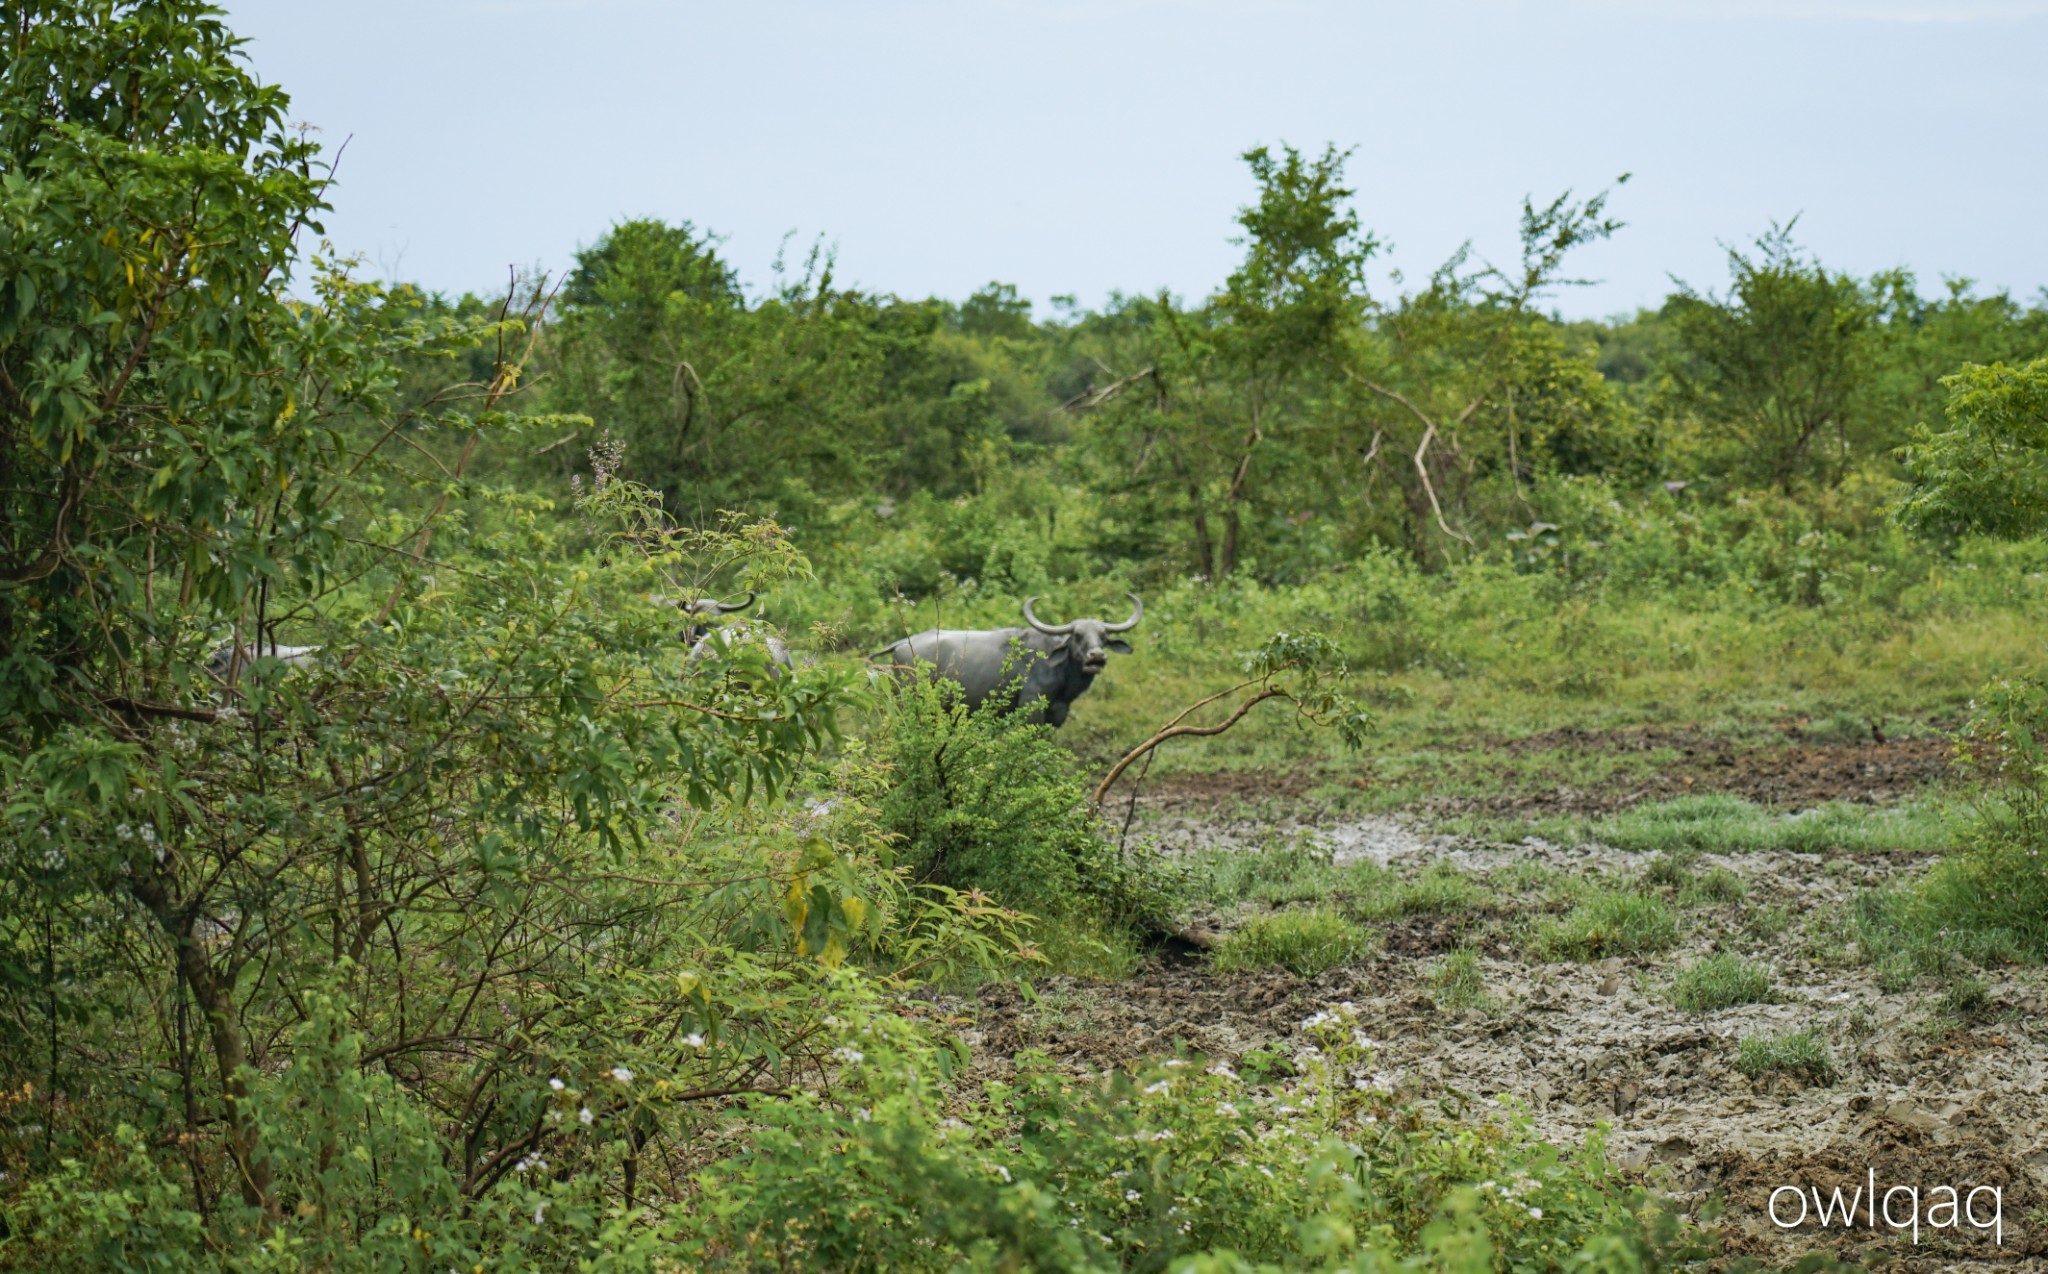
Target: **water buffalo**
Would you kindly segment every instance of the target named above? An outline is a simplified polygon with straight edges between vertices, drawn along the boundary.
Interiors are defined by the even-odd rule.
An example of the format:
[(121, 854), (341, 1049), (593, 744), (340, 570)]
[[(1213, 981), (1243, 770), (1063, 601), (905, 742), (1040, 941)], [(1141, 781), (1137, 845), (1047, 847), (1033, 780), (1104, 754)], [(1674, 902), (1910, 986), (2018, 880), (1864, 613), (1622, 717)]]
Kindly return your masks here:
[(928, 630), (900, 640), (873, 657), (905, 669), (928, 664), (934, 675), (959, 683), (968, 704), (974, 708), (998, 696), (1005, 710), (1026, 710), (1030, 720), (1061, 726), (1067, 718), (1073, 700), (1086, 691), (1107, 663), (1109, 652), (1129, 653), (1132, 647), (1114, 635), (1134, 629), (1142, 617), (1142, 601), (1134, 594), (1127, 594), (1134, 605), (1130, 618), (1120, 623), (1081, 618), (1059, 626), (1042, 623), (1031, 610), (1037, 596), (1023, 602), (1023, 615), (1031, 627), (988, 630)]
[(765, 646), (769, 658), (777, 670), (792, 669), (793, 663), (791, 653), (779, 635), (768, 624), (746, 621), (714, 626), (714, 621), (725, 615), (747, 609), (757, 596), (750, 590), (738, 603), (725, 603), (709, 598), (676, 602), (677, 607), (689, 618), (689, 624), (679, 636), (691, 644), (689, 659), (694, 662), (716, 656), (718, 644), (711, 637), (714, 627), (718, 628), (722, 643), (730, 649), (745, 644), (759, 643)]
[(317, 645), (281, 645), (272, 640), (253, 647), (247, 644), (224, 643), (209, 653), (203, 665), (206, 671), (217, 680), (225, 681), (230, 671), (236, 669), (238, 652), (240, 668), (245, 669), (260, 656), (274, 657), (290, 669), (309, 666), (322, 648)]

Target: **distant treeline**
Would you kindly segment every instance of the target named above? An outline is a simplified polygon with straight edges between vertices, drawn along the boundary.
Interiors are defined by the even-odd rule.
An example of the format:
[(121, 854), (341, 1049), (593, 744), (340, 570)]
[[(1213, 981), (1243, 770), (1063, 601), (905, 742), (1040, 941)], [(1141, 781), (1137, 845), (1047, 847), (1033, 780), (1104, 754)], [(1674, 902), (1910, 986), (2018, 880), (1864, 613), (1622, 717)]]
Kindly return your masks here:
[[(1609, 321), (1562, 321), (1552, 309), (1576, 247), (1619, 230), (1599, 196), (1523, 206), (1520, 260), (1497, 268), (1460, 254), (1397, 296), (1368, 291), (1364, 267), (1382, 248), (1355, 213), (1341, 153), (1249, 152), (1260, 199), (1242, 212), (1244, 260), (1212, 296), (1119, 295), (1092, 312), (1062, 300), (1044, 317), (1009, 284), (991, 284), (963, 301), (909, 300), (842, 287), (819, 252), (751, 297), (710, 236), (685, 223), (622, 221), (576, 257), (537, 352), (538, 393), (551, 411), (590, 417), (591, 437), (522, 437), (494, 454), (499, 471), (562, 490), (597, 436), (623, 444), (628, 475), (659, 490), (679, 519), (702, 523), (731, 508), (780, 518), (821, 563), (840, 548), (869, 546), (886, 524), (937, 520), (934, 551), (890, 566), (886, 587), (916, 597), (950, 576), (1018, 589), (1087, 572), (1129, 579), (1244, 573), (1283, 583), (1382, 545), (1435, 567), (1570, 510), (1557, 480), (1588, 479), (1619, 496), (1667, 489), (1714, 502), (1761, 490), (1818, 506), (1847, 486), (1871, 510), (1901, 471), (1899, 449), (1942, 418), (1942, 378), (1967, 362), (2021, 362), (2048, 352), (2048, 296), (2028, 304), (1951, 279), (1932, 296), (1905, 270), (1862, 278), (1828, 269), (1779, 225), (1727, 256), (1728, 279), (1675, 290), (1660, 308)], [(490, 304), (474, 297), (422, 305), (476, 311)]]

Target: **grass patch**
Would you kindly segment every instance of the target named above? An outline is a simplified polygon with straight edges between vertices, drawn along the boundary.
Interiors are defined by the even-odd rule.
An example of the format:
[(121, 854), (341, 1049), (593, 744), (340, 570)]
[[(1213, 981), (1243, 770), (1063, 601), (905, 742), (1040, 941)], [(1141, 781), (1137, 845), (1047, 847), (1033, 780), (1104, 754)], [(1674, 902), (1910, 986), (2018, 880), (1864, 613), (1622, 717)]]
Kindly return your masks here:
[(1735, 1065), (1737, 1069), (1753, 1081), (1773, 1073), (1797, 1074), (1812, 1084), (1831, 1085), (1840, 1075), (1839, 1069), (1825, 1041), (1816, 1030), (1807, 1029), (1773, 1036), (1751, 1035), (1739, 1040)]
[(1541, 958), (1585, 960), (1620, 954), (1643, 954), (1667, 949), (1678, 941), (1679, 927), (1676, 915), (1662, 899), (1627, 890), (1610, 889), (1590, 894), (1563, 917), (1541, 924), (1533, 935), (1533, 949)]
[(1214, 955), (1214, 967), (1223, 972), (1242, 972), (1280, 966), (1299, 976), (1310, 977), (1357, 960), (1373, 950), (1372, 936), (1332, 909), (1322, 908), (1276, 912), (1256, 917), (1229, 935)]
[(1552, 820), (1538, 825), (1538, 834), (1570, 843), (1598, 842), (1620, 849), (1681, 855), (1702, 852), (1936, 852), (1955, 844), (1955, 834), (1942, 806), (1932, 799), (1918, 799), (1881, 807), (1834, 802), (1796, 813), (1775, 811), (1730, 794), (1703, 794), (1641, 805), (1596, 819)]
[(1689, 881), (1679, 891), (1679, 902), (1682, 907), (1695, 908), (1742, 902), (1746, 898), (1748, 890), (1746, 882), (1729, 868), (1717, 867)]
[(1343, 903), (1347, 912), (1360, 920), (1385, 920), (1420, 914), (1441, 914), (1471, 910), (1484, 905), (1489, 897), (1485, 890), (1467, 874), (1446, 863), (1435, 863), (1419, 876), (1404, 879), (1386, 867), (1371, 863), (1360, 863), (1349, 869), (1344, 882), (1351, 893)]
[(1289, 839), (1269, 842), (1254, 849), (1203, 849), (1186, 857), (1191, 892), (1218, 906), (1233, 906), (1249, 900), (1277, 907), (1296, 902), (1326, 899), (1339, 889), (1344, 876), (1333, 864), (1334, 851), (1305, 833)]
[(1858, 901), (1855, 929), (1858, 939), (1889, 990), (1904, 989), (1918, 974), (1945, 975), (1959, 958), (1986, 967), (2048, 958), (2048, 861), (2017, 839), (2001, 837), (1936, 864), (1919, 883), (1868, 894)]
[(1722, 953), (1702, 959), (1681, 972), (1672, 982), (1669, 991), (1673, 1004), (1687, 1012), (1709, 1012), (1741, 1005), (1770, 1002), (1776, 998), (1769, 969), (1763, 965), (1746, 961), (1732, 954)]
[(1484, 978), (1475, 949), (1465, 947), (1452, 951), (1428, 971), (1426, 978), (1435, 1002), (1440, 1009), (1459, 1010), (1470, 1008), (1488, 1009), (1493, 1002), (1485, 992)]
[(1766, 941), (1775, 939), (1784, 934), (1789, 927), (1791, 919), (1789, 910), (1781, 905), (1751, 909), (1745, 916), (1743, 923), (1744, 932), (1753, 938)]
[(1643, 872), (1643, 880), (1650, 885), (1666, 888), (1678, 889), (1690, 883), (1693, 878), (1693, 869), (1701, 855), (1696, 849), (1660, 852)]
[(1951, 1016), (1967, 1019), (1974, 1019), (1988, 1015), (1993, 1006), (1988, 984), (1979, 976), (1967, 973), (1956, 976), (1943, 992), (1940, 1002), (1941, 1011)]

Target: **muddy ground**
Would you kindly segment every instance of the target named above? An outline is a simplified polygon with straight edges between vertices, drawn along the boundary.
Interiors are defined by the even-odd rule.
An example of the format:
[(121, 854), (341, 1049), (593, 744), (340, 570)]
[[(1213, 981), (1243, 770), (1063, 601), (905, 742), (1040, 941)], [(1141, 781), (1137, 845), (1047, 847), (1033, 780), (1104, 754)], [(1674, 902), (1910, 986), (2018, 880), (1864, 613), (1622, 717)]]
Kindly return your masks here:
[[(1412, 917), (1383, 926), (1379, 952), (1362, 964), (1304, 980), (1281, 972), (1220, 976), (1196, 956), (1161, 952), (1126, 981), (1040, 983), (1036, 1006), (998, 985), (980, 995), (978, 1042), (985, 1057), (1033, 1046), (1091, 1068), (1139, 1061), (1185, 1048), (1226, 1060), (1290, 1036), (1304, 1016), (1336, 1001), (1352, 1000), (1380, 1047), (1375, 1062), (1406, 1097), (1510, 1097), (1527, 1108), (1543, 1136), (1570, 1144), (1604, 1120), (1613, 1158), (1697, 1217), (1709, 1214), (1729, 1253), (1777, 1265), (1813, 1249), (1896, 1271), (2048, 1269), (2048, 982), (2036, 967), (1986, 975), (1987, 1002), (1964, 1016), (1943, 1007), (1931, 981), (1887, 995), (1870, 966), (1844, 956), (1844, 925), (1857, 893), (1925, 870), (1925, 855), (1738, 853), (1703, 857), (1695, 870), (1728, 869), (1748, 884), (1747, 899), (1689, 912), (1683, 944), (1658, 956), (1560, 964), (1531, 959), (1521, 938), (1531, 918), (1520, 905)], [(1299, 823), (1343, 858), (1372, 858), (1405, 875), (1448, 861), (1486, 883), (1520, 863), (1619, 881), (1638, 876), (1650, 858), (1597, 845), (1491, 844), (1433, 834), (1431, 811), (1331, 818), (1286, 781), (1258, 791), (1263, 817), (1245, 817), (1241, 776), (1202, 789), (1180, 782), (1141, 803), (1137, 825), (1170, 847), (1254, 845), (1280, 824)], [(1922, 789), (1946, 751), (1931, 741), (1836, 746), (1788, 743), (1763, 781), (1740, 753), (1698, 747), (1670, 776), (1678, 790), (1770, 791), (1785, 808), (1823, 799), (1882, 801)], [(1886, 1228), (1778, 1230), (1766, 1216), (1769, 1193), (1781, 1185), (1855, 1188), (1871, 1174), (1883, 1186), (2000, 1186), (2004, 1244), (1923, 1233), (1919, 1244)], [(1732, 950), (1773, 967), (1781, 1001), (1705, 1013), (1681, 1012), (1663, 993), (1676, 970), (1715, 950)], [(1812, 1026), (1824, 1033), (1842, 1074), (1825, 1086), (1778, 1074), (1753, 1083), (1734, 1067), (1738, 1037)], [(1481, 950), (1490, 1009), (1441, 1010), (1426, 976), (1442, 953), (1462, 943)], [(1599, 792), (1554, 808), (1600, 813), (1673, 788), (1652, 784), (1646, 794)], [(1766, 907), (1784, 907), (1791, 923), (1770, 939), (1746, 934), (1745, 917)]]

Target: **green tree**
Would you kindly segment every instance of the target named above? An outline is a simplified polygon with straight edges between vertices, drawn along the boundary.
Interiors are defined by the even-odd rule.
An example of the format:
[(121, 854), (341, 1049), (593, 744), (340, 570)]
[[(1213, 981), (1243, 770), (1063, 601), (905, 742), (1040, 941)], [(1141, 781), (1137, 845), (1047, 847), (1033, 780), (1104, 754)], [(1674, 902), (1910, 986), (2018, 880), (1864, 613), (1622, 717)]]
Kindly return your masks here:
[(1672, 367), (1680, 402), (1694, 411), (1724, 449), (1728, 466), (1741, 480), (1775, 486), (1789, 494), (1801, 482), (1839, 483), (1866, 443), (1861, 396), (1873, 365), (1877, 305), (1862, 284), (1847, 274), (1834, 273), (1801, 252), (1790, 236), (1796, 219), (1757, 238), (1754, 255), (1728, 250), (1731, 288), (1726, 298), (1703, 294), (1683, 285), (1665, 306), (1682, 354)]
[(1146, 366), (1093, 389), (1077, 405), (1091, 410), (1116, 401), (1116, 410), (1103, 416), (1116, 449), (1109, 461), (1132, 475), (1122, 484), (1149, 512), (1184, 519), (1191, 533), (1193, 566), (1203, 576), (1231, 575), (1246, 552), (1260, 457), (1278, 446), (1286, 447), (1315, 411), (1318, 362), (1365, 313), (1364, 270), (1378, 243), (1361, 230), (1342, 176), (1347, 155), (1331, 147), (1313, 160), (1286, 146), (1277, 154), (1259, 147), (1242, 156), (1259, 186), (1258, 202), (1239, 211), (1246, 255), (1220, 291), (1199, 308), (1186, 308), (1166, 294), (1127, 310), (1147, 339)]
[[(281, 127), (287, 99), (249, 77), (215, 9), (183, 0), (56, 0), (23, 8), (0, 39), (0, 500), (0, 700), (14, 728), (0, 745), (0, 1220), (10, 1262), (33, 1268), (291, 1269), (564, 1268), (599, 1250), (615, 1269), (653, 1262), (634, 1208), (681, 1185), (661, 1147), (687, 1138), (709, 1101), (782, 1089), (876, 1010), (879, 982), (903, 962), (956, 961), (1007, 919), (906, 890), (863, 828), (790, 815), (775, 804), (829, 733), (853, 682), (826, 673), (715, 675), (688, 663), (655, 589), (739, 557), (795, 565), (767, 523), (690, 537), (629, 486), (583, 502), (608, 552), (581, 559), (563, 546), (545, 499), (478, 488), (470, 468), (484, 438), (534, 424), (517, 410), (544, 293), (475, 315), (316, 269), (309, 301), (286, 292), (324, 186), (317, 152)], [(469, 367), (482, 349), (489, 378), (409, 399), (400, 390), (430, 363)], [(319, 647), (300, 667), (272, 655), (274, 640)]]
[(1968, 364), (1942, 381), (1948, 392), (1948, 429), (1921, 428), (1903, 453), (1913, 486), (1898, 507), (1898, 516), (1907, 527), (1926, 534), (1949, 535), (1976, 532), (2018, 539), (2048, 531), (2048, 357), (2019, 366)]

